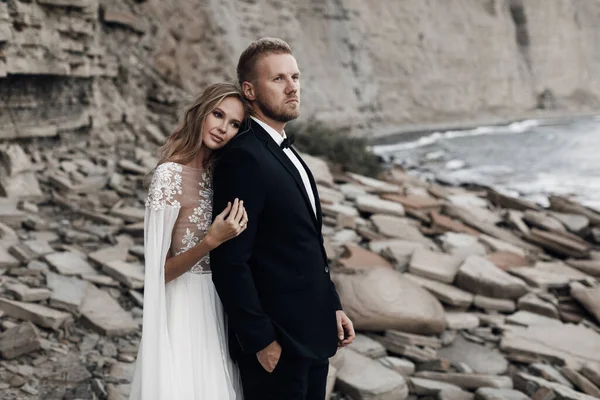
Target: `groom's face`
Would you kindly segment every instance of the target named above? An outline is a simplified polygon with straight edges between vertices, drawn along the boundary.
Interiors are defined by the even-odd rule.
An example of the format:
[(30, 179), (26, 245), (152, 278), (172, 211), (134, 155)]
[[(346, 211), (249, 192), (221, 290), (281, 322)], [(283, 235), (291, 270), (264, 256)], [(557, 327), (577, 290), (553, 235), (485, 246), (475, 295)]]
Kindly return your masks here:
[(254, 86), (255, 104), (265, 116), (279, 122), (287, 122), (295, 119), (299, 116), (300, 110), (300, 73), (295, 58), (289, 54), (270, 54), (261, 58), (256, 66), (257, 70), (257, 79)]

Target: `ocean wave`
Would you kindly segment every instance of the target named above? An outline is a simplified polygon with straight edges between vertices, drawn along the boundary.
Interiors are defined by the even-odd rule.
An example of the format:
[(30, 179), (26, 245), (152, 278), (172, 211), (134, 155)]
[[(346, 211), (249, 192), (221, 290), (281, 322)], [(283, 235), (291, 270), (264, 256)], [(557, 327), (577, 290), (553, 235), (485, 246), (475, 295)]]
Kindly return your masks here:
[(388, 145), (371, 146), (371, 149), (375, 154), (383, 156), (387, 154), (404, 150), (409, 150), (432, 145), (442, 140), (448, 140), (462, 137), (475, 136), (498, 134), (518, 134), (526, 132), (540, 125), (540, 120), (530, 119), (528, 120), (519, 121), (503, 126), (483, 126), (467, 130), (451, 130), (443, 132), (435, 132), (429, 135), (421, 137), (415, 141), (399, 143)]

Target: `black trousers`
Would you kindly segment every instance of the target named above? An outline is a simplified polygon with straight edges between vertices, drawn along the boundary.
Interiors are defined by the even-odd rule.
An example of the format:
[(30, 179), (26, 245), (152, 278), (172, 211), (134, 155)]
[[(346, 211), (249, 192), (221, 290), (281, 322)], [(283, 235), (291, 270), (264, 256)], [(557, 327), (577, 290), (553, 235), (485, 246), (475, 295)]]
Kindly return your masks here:
[(325, 397), (329, 360), (312, 360), (290, 356), (283, 350), (277, 365), (272, 373), (267, 372), (260, 364), (255, 355), (243, 356), (238, 359), (238, 364), (241, 376), (245, 400), (324, 400)]

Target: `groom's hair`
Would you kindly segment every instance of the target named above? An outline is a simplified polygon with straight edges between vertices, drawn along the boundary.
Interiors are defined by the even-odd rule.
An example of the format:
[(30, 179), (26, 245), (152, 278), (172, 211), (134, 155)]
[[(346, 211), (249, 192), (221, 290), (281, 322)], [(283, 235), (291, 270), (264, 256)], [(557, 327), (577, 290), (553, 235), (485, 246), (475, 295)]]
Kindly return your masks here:
[(290, 47), (284, 40), (277, 38), (265, 37), (252, 42), (242, 53), (239, 59), (237, 67), (237, 76), (240, 87), (242, 86), (243, 82), (254, 82), (256, 79), (256, 73), (255, 68), (259, 60), (263, 57), (270, 54), (292, 54), (292, 51)]

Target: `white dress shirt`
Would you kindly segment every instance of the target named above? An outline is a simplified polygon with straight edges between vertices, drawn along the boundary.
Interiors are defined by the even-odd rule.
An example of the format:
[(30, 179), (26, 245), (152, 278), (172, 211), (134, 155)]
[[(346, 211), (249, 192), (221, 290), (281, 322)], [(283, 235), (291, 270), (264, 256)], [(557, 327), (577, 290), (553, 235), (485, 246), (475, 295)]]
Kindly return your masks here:
[[(283, 151), (294, 165), (298, 171), (304, 185), (314, 213), (316, 218), (315, 197), (311, 187), (307, 172), (306, 172), (298, 158), (292, 151), (290, 148), (284, 148)], [(259, 120), (251, 115), (251, 118), (261, 126), (269, 135), (275, 142), (279, 147), (283, 141), (287, 137), (284, 130), (283, 132), (283, 136), (274, 129), (264, 122)]]

